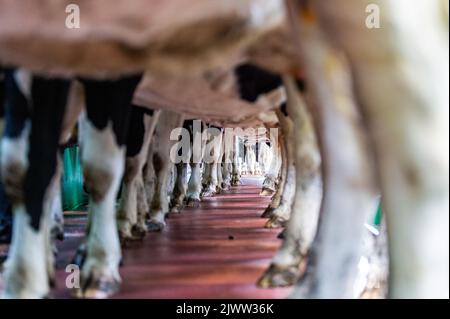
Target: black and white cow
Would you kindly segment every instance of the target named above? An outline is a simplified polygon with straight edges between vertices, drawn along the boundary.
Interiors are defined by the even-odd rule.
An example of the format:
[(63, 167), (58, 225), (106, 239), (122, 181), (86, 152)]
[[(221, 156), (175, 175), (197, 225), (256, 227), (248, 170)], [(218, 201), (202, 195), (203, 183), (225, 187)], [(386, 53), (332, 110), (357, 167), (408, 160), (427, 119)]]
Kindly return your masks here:
[[(7, 118), (4, 137), (2, 141), (2, 177), (6, 191), (12, 201), (14, 214), (14, 229), (11, 247), (4, 271), (5, 285), (4, 296), (32, 298), (46, 296), (49, 292), (49, 284), (52, 280), (53, 272), (52, 252), (50, 248), (49, 225), (53, 196), (58, 177), (57, 152), (71, 82), (65, 79), (47, 78), (31, 74), (23, 70), (7, 72), (6, 104)], [(90, 195), (89, 216), (86, 245), (86, 255), (81, 272), (82, 287), (79, 292), (86, 297), (100, 297), (108, 295), (117, 290), (120, 279), (118, 268), (121, 254), (115, 217), (115, 201), (124, 169), (126, 136), (131, 107), (131, 98), (141, 76), (135, 75), (114, 80), (79, 79), (84, 87), (86, 111), (85, 123), (80, 127), (83, 138), (82, 149), (82, 158), (86, 187)]]

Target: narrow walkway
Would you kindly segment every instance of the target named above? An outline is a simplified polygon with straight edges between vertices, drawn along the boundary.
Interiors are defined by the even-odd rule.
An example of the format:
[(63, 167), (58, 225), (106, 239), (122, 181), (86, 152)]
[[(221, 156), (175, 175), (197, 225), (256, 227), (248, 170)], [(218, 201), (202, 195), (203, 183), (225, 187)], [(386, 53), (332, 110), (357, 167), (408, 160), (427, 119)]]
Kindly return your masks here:
[[(270, 230), (262, 228), (266, 220), (259, 217), (269, 202), (269, 198), (259, 196), (262, 179), (254, 177), (246, 177), (241, 185), (224, 194), (205, 199), (197, 209), (186, 208), (179, 214), (170, 214), (167, 221), (168, 227), (161, 233), (149, 233), (143, 242), (134, 244), (123, 251), (124, 261), (121, 272), (123, 282), (121, 292), (115, 298), (282, 298), (287, 296), (289, 289), (260, 289), (254, 283), (262, 273), (280, 244), (280, 240), (276, 238), (280, 230)], [(66, 220), (66, 239), (61, 246), (57, 264), (58, 270), (57, 287), (54, 296), (58, 298), (70, 298), (70, 293), (64, 286), (66, 274), (63, 269), (69, 263), (80, 240), (86, 219), (85, 214), (72, 213)]]

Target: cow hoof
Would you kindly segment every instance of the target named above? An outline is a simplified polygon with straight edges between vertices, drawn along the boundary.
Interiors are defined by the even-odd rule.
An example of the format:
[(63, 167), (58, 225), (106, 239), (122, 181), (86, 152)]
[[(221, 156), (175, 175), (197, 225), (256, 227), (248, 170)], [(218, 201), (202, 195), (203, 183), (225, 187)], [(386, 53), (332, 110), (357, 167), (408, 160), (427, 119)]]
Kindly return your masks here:
[(282, 229), (284, 230), (280, 232), (277, 237), (279, 239), (284, 239), (285, 237), (285, 235), (286, 229)]
[(64, 239), (64, 223), (62, 219), (63, 218), (56, 218), (56, 216), (54, 221), (53, 219), (53, 224), (50, 231), (52, 240), (53, 239), (56, 239), (60, 241), (63, 241)]
[(265, 188), (260, 192), (260, 196), (269, 196), (273, 195), (274, 191), (266, 188)]
[[(1, 287), (1, 292), (0, 299), (44, 299), (49, 294), (50, 288), (49, 284), (51, 279), (48, 277), (49, 273), (45, 276), (42, 272), (41, 276), (35, 276), (36, 274), (33, 268), (33, 260), (31, 260), (27, 263), (23, 262), (22, 260), (18, 261), (14, 259), (7, 259), (3, 267), (0, 279)], [(29, 280), (31, 278), (34, 280)]]
[(139, 225), (133, 225), (131, 232), (133, 236), (138, 238), (142, 240), (145, 236), (147, 231), (147, 228)]
[(239, 180), (235, 180), (231, 182), (232, 187), (233, 186), (237, 186), (242, 185), (242, 182)]
[(275, 209), (271, 207), (267, 207), (261, 216), (261, 218), (270, 218), (274, 216), (274, 211)]
[(85, 245), (81, 245), (77, 250), (71, 262), (71, 264), (75, 264), (76, 265), (80, 268), (83, 266), (87, 256), (87, 250)]
[(165, 222), (158, 221), (154, 220), (150, 220), (149, 222), (148, 220), (147, 227), (149, 232), (160, 232), (164, 229), (166, 225)]
[(121, 247), (125, 248), (126, 247), (130, 244), (142, 241), (145, 235), (145, 232), (144, 235), (136, 230), (133, 230), (133, 227), (130, 233), (125, 233), (121, 231), (119, 231), (119, 239), (121, 246)]
[(205, 191), (204, 193), (203, 191), (202, 197), (210, 197), (214, 196), (216, 192), (212, 191)]
[(171, 212), (174, 213), (181, 213), (182, 209), (183, 211), (184, 205), (182, 204), (176, 204), (176, 205), (172, 207)]
[(84, 288), (75, 290), (75, 297), (79, 298), (92, 299), (105, 299), (113, 295), (118, 292), (120, 287), (120, 283), (117, 279), (109, 277), (100, 277), (93, 280), (91, 276), (82, 287)]
[(294, 285), (297, 281), (300, 275), (300, 271), (298, 265), (285, 266), (281, 266), (273, 264), (272, 263), (269, 267), (259, 279), (257, 285), (262, 288), (285, 287)]
[(285, 226), (286, 222), (285, 220), (277, 216), (274, 216), (268, 220), (264, 226), (264, 228), (271, 228), (269, 229), (277, 228), (281, 228)]
[(191, 208), (198, 208), (200, 204), (200, 199), (191, 198), (189, 199), (188, 200), (186, 205)]

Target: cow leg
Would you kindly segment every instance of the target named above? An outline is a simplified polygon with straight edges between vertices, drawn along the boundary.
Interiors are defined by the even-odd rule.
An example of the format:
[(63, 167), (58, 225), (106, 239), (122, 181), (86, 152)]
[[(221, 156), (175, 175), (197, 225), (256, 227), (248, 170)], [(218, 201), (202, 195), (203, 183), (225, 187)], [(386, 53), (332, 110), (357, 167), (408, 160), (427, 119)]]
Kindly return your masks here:
[(202, 196), (207, 197), (212, 196), (217, 193), (218, 189), (218, 168), (221, 150), (222, 139), (222, 135), (220, 130), (216, 128), (208, 128), (211, 132), (208, 144), (206, 145), (205, 156), (206, 163), (203, 182), (204, 188)]
[[(185, 121), (183, 125), (183, 130), (182, 137), (186, 139), (185, 143), (181, 141), (181, 149), (178, 149), (179, 162), (175, 165), (176, 173), (175, 183), (172, 196), (171, 205), (171, 211), (179, 213), (184, 207), (188, 189), (188, 171), (190, 160), (195, 154), (192, 154), (194, 143), (199, 141), (192, 141), (190, 140), (193, 135), (192, 132), (194, 130), (193, 126), (195, 125), (197, 129), (199, 121)], [(184, 136), (187, 131), (189, 134), (189, 144), (187, 142), (187, 137), (188, 135)]]
[[(147, 201), (148, 210), (146, 216), (147, 220), (149, 218), (150, 210), (155, 192), (156, 184), (156, 176), (154, 167), (153, 162), (154, 153), (153, 148), (153, 142), (155, 139), (155, 133), (150, 139), (150, 143), (148, 151), (146, 163), (143, 170), (143, 178), (145, 197)], [(156, 126), (158, 124), (155, 124), (155, 128)]]
[[(201, 193), (202, 189), (202, 176), (201, 163), (203, 159), (206, 140), (203, 137), (202, 131), (202, 127), (204, 126), (203, 122), (194, 121), (193, 128), (191, 133), (192, 141), (192, 148), (190, 165), (191, 169), (191, 174), (189, 179), (187, 192), (186, 199), (186, 204), (190, 207), (198, 207), (200, 200)], [(200, 127), (196, 126), (200, 122)]]
[(232, 175), (231, 184), (232, 186), (236, 186), (240, 185), (240, 179), (241, 173), (239, 167), (239, 145), (240, 139), (236, 136), (234, 136), (233, 145), (233, 152), (232, 157), (233, 155), (232, 168)]
[(286, 148), (286, 178), (283, 189), (283, 193), (282, 193), (279, 206), (272, 211), (270, 218), (266, 223), (264, 227), (267, 228), (279, 228), (284, 226), (289, 219), (294, 198), (296, 187), (295, 181), (296, 179), (296, 174), (294, 162), (294, 156), (293, 129), (293, 125), (291, 119), (285, 116), (281, 112), (277, 112), (281, 126), (283, 131), (284, 141)]
[[(146, 222), (150, 211), (150, 202), (152, 197), (149, 198), (149, 191), (148, 193), (145, 179), (146, 169), (142, 168), (138, 176), (137, 183), (137, 220), (136, 229), (138, 232), (148, 231)], [(147, 150), (143, 150), (143, 154), (146, 154), (144, 161), (144, 167), (148, 166), (152, 161), (148, 161), (150, 150), (151, 143), (154, 132), (161, 112), (161, 110), (153, 111), (153, 116), (146, 115), (148, 122), (146, 120), (147, 127), (145, 132), (149, 134), (145, 139), (147, 142)]]
[(173, 198), (171, 204), (171, 211), (180, 213), (179, 212), (183, 209), (184, 203), (186, 197), (188, 185), (188, 167), (189, 163), (185, 162), (181, 162), (176, 164), (176, 178), (175, 187), (173, 193)]
[(239, 166), (237, 162), (233, 161), (232, 166), (232, 175), (231, 184), (232, 186), (236, 186), (240, 185), (240, 176), (241, 174), (239, 170)]
[(85, 185), (90, 195), (89, 202), (89, 222), (88, 237), (85, 244), (86, 248), (86, 256), (81, 271), (81, 287), (76, 292), (78, 297), (95, 298), (105, 298), (116, 292), (120, 284), (120, 277), (118, 268), (121, 257), (120, 245), (116, 220), (116, 211), (115, 206), (117, 194), (124, 170), (126, 137), (131, 107), (131, 101), (134, 90), (140, 80), (140, 76), (131, 76), (110, 81), (82, 80), (85, 88), (86, 105), (87, 113), (86, 122), (81, 126), (83, 139), (82, 160), (84, 171)]
[(170, 139), (172, 130), (181, 126), (183, 122), (183, 115), (168, 111), (162, 110), (158, 123), (155, 130), (155, 135), (152, 146), (153, 150), (153, 162), (156, 178), (155, 190), (150, 209), (150, 218), (148, 224), (149, 231), (160, 231), (166, 226), (165, 217), (169, 210), (169, 202), (167, 193), (169, 180), (173, 163), (170, 158), (170, 151), (175, 142)]
[(256, 160), (255, 156), (255, 152), (252, 146), (254, 145), (246, 145), (247, 150), (246, 155), (247, 173), (250, 175), (255, 175), (255, 164)]
[[(333, 36), (347, 54), (354, 71), (356, 88), (363, 110), (368, 116), (369, 127), (374, 143), (382, 192), (383, 205), (387, 220), (390, 257), (389, 296), (395, 298), (449, 298), (449, 159), (448, 150), (449, 106), (448, 15), (448, 3), (444, 1), (416, 1), (412, 7), (408, 1), (377, 1), (382, 18), (382, 27), (375, 31), (359, 25), (360, 18), (366, 19), (355, 10), (363, 10), (371, 1), (338, 1), (337, 5), (346, 15), (335, 14), (330, 8), (318, 7), (332, 28)], [(349, 40), (355, 38), (364, 40), (357, 46)], [(416, 21), (427, 21), (427, 28)]]
[(280, 167), (279, 162), (280, 157), (280, 152), (279, 147), (274, 148), (273, 146), (272, 148), (273, 154), (271, 158), (270, 165), (268, 168), (267, 172), (265, 172), (265, 177), (260, 195), (264, 196), (268, 196), (272, 195), (276, 192), (276, 188), (277, 180), (279, 174), (278, 173)]
[(223, 153), (222, 182), (221, 186), (224, 191), (229, 190), (231, 187), (232, 170), (232, 166), (233, 140), (233, 135), (228, 133), (228, 130), (225, 130), (225, 132), (223, 135), (222, 147)]
[(58, 252), (58, 250), (55, 240), (64, 240), (64, 219), (62, 203), (61, 186), (62, 161), (60, 156), (57, 157), (57, 165), (55, 173), (51, 183), (48, 189), (47, 197), (48, 199), (46, 204), (50, 212), (49, 227), (49, 232), (45, 235), (49, 237), (46, 240), (46, 252), (47, 268), (49, 276), (49, 282), (52, 288), (55, 284), (55, 258)]
[(214, 161), (213, 163), (210, 163), (206, 165), (206, 169), (208, 170), (207, 178), (208, 177), (205, 189), (203, 192), (203, 196), (205, 197), (209, 197), (214, 195), (218, 193), (218, 174), (217, 176), (218, 168), (217, 170), (218, 163)]
[(225, 191), (230, 189), (231, 185), (231, 178), (232, 164), (228, 162), (224, 162), (223, 165), (223, 174), (222, 189), (225, 190)]
[(272, 218), (275, 209), (279, 207), (286, 182), (287, 168), (287, 154), (286, 150), (285, 139), (282, 132), (278, 136), (279, 141), (280, 153), (280, 159), (281, 163), (279, 172), (278, 183), (278, 187), (275, 193), (272, 198), (272, 200), (268, 207), (265, 210), (261, 216), (263, 218)]
[(147, 157), (148, 148), (153, 131), (154, 125), (151, 117), (145, 114), (145, 110), (134, 105), (131, 109), (130, 123), (132, 123), (129, 128), (127, 136), (127, 144), (125, 168), (120, 202), (117, 216), (118, 220), (119, 237), (123, 245), (130, 240), (137, 240), (142, 239), (146, 232), (145, 222), (138, 223), (139, 207), (144, 215), (141, 205), (139, 201), (146, 204), (146, 199), (143, 194), (143, 178), (142, 173), (144, 164)]
[(287, 225), (282, 246), (275, 255), (270, 266), (257, 283), (263, 287), (272, 287), (294, 285), (300, 275), (300, 265), (302, 261), (302, 257), (307, 255), (316, 232), (322, 195), (320, 165), (320, 156), (312, 120), (303, 101), (297, 91), (292, 81), (285, 79), (285, 86), (288, 92), (288, 109), (294, 125), (293, 139), (294, 153), (294, 159), (296, 170), (296, 183), (295, 198), (292, 209), (292, 213)]
[(201, 178), (201, 163), (192, 163), (190, 164), (191, 168), (191, 173), (190, 178), (188, 183), (187, 198), (187, 205), (190, 207), (198, 207), (198, 206), (200, 202), (200, 198), (202, 185)]
[(223, 167), (222, 156), (220, 156), (216, 167), (217, 169), (217, 184), (216, 189), (217, 187), (217, 193), (221, 193), (223, 190), (222, 186), (223, 180)]
[[(354, 102), (351, 80), (349, 76), (349, 69), (344, 60), (328, 44), (317, 25), (317, 19), (310, 19), (312, 12), (305, 6), (300, 12), (296, 9), (289, 10), (292, 26), (296, 33), (296, 40), (308, 81), (308, 86), (317, 112), (319, 144), (321, 149), (323, 173), (323, 198), (316, 238), (311, 248), (305, 274), (299, 280), (292, 296), (298, 298), (339, 298), (352, 296), (358, 261), (361, 255), (360, 249), (365, 220), (373, 210), (376, 191), (372, 158), (369, 151), (363, 124)], [(345, 148), (335, 142), (345, 140)]]
[[(4, 289), (3, 296), (9, 298), (43, 298), (49, 293), (49, 285), (53, 278), (53, 264), (50, 240), (50, 224), (52, 200), (57, 168), (57, 151), (61, 127), (69, 85), (66, 81), (54, 79), (47, 79), (27, 74), (23, 71), (7, 74), (7, 119), (5, 135), (2, 141), (2, 176), (6, 192), (12, 201), (14, 218), (13, 225), (13, 235), (8, 257), (4, 267)], [(29, 102), (34, 106), (30, 119)]]
[[(64, 219), (62, 203), (61, 198), (62, 198), (60, 177), (61, 175), (61, 161), (59, 157), (58, 158), (57, 172), (55, 175), (55, 184), (53, 194), (51, 197), (52, 198), (51, 213), (51, 218), (50, 220), (51, 224), (50, 228), (51, 234), (51, 238), (53, 239), (64, 240)], [(54, 246), (55, 252), (56, 250), (56, 246)]]

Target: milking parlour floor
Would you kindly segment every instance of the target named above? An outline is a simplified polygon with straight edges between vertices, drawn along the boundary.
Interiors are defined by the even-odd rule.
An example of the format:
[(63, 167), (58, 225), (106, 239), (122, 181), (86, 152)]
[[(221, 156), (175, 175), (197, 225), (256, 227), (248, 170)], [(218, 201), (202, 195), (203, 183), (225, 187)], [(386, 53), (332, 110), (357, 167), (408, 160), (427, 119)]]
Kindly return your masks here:
[[(113, 298), (285, 298), (289, 293), (289, 289), (261, 289), (254, 284), (262, 273), (281, 242), (277, 237), (280, 229), (263, 229), (265, 219), (259, 218), (271, 199), (259, 195), (262, 179), (258, 177), (244, 177), (241, 185), (223, 194), (204, 199), (199, 208), (186, 208), (180, 213), (171, 213), (167, 221), (167, 228), (160, 233), (148, 233), (143, 241), (131, 244), (123, 250), (123, 264), (120, 269), (122, 280), (121, 292)], [(54, 298), (71, 298), (71, 291), (64, 286), (67, 276), (65, 268), (70, 262), (82, 238), (87, 214), (78, 212), (67, 212), (65, 222), (65, 240), (60, 244), (57, 262), (57, 286), (52, 293)]]

